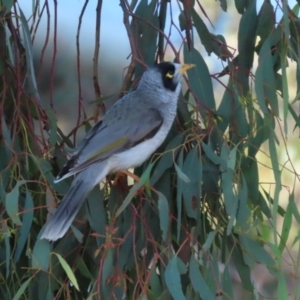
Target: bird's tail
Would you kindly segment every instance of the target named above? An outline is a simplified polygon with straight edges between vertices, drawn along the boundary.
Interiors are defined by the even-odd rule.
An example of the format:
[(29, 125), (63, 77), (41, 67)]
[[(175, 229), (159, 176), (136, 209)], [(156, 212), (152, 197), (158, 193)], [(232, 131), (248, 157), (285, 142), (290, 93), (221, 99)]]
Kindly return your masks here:
[(44, 230), (42, 234), (41, 239), (46, 239), (55, 241), (60, 238), (66, 233), (72, 222), (76, 216), (79, 210), (83, 204), (87, 196), (94, 186), (94, 182), (87, 182), (82, 176), (82, 174), (78, 174), (74, 179), (70, 188), (67, 194), (64, 198), (62, 202), (57, 209), (54, 214), (46, 224)]

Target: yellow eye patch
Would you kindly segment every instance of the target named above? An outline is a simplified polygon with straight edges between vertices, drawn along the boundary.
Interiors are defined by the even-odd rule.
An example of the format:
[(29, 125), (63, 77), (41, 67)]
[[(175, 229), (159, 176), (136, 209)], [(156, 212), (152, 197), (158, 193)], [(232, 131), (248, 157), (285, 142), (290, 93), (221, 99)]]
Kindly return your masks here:
[(175, 76), (169, 72), (165, 75), (168, 79), (169, 78), (171, 79)]

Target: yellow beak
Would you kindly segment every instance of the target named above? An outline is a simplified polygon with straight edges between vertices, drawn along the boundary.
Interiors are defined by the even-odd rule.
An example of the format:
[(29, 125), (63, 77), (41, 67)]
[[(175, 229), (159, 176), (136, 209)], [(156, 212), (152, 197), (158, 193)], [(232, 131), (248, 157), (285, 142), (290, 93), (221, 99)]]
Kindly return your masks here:
[(188, 70), (194, 67), (196, 65), (192, 64), (183, 64), (181, 68), (178, 72), (181, 74), (182, 74)]

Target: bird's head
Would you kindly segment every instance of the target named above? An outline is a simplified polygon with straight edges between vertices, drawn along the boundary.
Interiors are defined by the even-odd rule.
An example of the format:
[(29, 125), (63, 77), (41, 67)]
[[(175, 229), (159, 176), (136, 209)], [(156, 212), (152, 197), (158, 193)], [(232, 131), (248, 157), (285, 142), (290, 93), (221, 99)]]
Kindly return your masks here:
[(156, 64), (152, 67), (146, 70), (143, 75), (140, 82), (139, 87), (141, 89), (150, 91), (156, 90), (160, 92), (170, 93), (174, 93), (178, 94), (180, 90), (181, 84), (182, 74), (186, 71), (195, 66), (192, 64), (182, 64), (170, 62), (161, 62), (163, 63)]

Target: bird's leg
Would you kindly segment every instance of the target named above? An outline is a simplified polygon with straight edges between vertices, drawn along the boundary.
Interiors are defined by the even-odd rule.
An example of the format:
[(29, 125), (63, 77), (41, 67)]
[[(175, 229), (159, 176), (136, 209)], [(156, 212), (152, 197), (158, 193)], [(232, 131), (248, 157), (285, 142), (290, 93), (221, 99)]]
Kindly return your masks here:
[(116, 186), (118, 181), (119, 181), (122, 176), (128, 176), (134, 180), (135, 182), (139, 182), (140, 180), (140, 178), (131, 172), (127, 170), (121, 170), (116, 173), (113, 185)]

